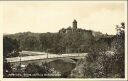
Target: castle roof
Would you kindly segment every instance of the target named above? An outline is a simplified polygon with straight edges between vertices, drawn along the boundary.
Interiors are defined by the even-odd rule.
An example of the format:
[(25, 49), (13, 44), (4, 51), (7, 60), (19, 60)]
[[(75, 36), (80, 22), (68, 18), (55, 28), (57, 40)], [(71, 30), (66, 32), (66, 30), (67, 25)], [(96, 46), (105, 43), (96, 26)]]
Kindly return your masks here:
[(73, 23), (76, 22), (78, 22), (74, 19)]

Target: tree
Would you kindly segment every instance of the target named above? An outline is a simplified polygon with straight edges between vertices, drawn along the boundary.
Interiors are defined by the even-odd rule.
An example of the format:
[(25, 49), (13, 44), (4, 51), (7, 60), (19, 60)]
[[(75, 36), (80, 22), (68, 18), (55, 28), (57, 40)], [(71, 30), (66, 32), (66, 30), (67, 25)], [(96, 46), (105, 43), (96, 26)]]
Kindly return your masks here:
[[(125, 60), (124, 55), (125, 57), (124, 45), (124, 41), (125, 35), (124, 31), (125, 25), (123, 22), (119, 28), (118, 26), (119, 30), (118, 33), (111, 38), (107, 39), (108, 42), (106, 43), (110, 44), (111, 48), (109, 50), (108, 47), (110, 46), (104, 43), (106, 39), (106, 38), (96, 42), (94, 44), (89, 51), (88, 55), (84, 58), (86, 59), (82, 61), (81, 64), (77, 65), (76, 69), (72, 71), (72, 77), (77, 77), (92, 78), (123, 78), (125, 77), (124, 73), (125, 75), (125, 68), (124, 70), (125, 65), (123, 64), (125, 64)], [(75, 74), (73, 73), (79, 74), (79, 73), (84, 75), (78, 76), (80, 75), (75, 76)], [(82, 69), (79, 71), (77, 70)], [(103, 43), (101, 42), (104, 41)]]
[(16, 39), (12, 39), (8, 37), (4, 36), (6, 37), (3, 37), (3, 71), (4, 77), (8, 77), (8, 74), (11, 73), (12, 69), (11, 66), (9, 62), (7, 62), (6, 58), (11, 57), (15, 57), (19, 55), (19, 50), (20, 52), (19, 47), (19, 45), (17, 40)]
[(30, 74), (29, 78), (30, 77), (38, 77), (36, 78), (42, 77), (40, 78), (44, 77), (42, 78), (51, 77), (53, 76), (47, 76), (54, 73), (56, 72), (56, 71), (49, 67), (47, 63), (42, 63), (42, 65), (38, 65), (33, 63), (29, 63), (31, 64), (28, 64), (25, 70), (26, 75), (27, 74)]
[(11, 57), (15, 57), (19, 55), (18, 51), (19, 52), (20, 51), (19, 46), (19, 44), (17, 40), (16, 39), (12, 39), (8, 37), (4, 37), (3, 40), (3, 56), (4, 58)]

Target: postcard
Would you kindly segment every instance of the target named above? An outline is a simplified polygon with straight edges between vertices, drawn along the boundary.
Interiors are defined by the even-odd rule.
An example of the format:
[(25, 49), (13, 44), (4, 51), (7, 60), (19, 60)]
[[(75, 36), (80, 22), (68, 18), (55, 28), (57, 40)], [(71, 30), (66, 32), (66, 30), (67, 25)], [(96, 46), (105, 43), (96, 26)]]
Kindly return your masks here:
[(63, 80), (79, 80), (88, 81), (92, 80), (101, 81), (126, 81), (127, 79), (127, 19), (127, 1), (0, 1), (0, 10), (1, 16), (0, 14), (1, 31), (0, 35), (1, 41), (1, 65), (1, 81), (16, 81), (21, 80), (21, 81), (56, 80), (54, 81)]

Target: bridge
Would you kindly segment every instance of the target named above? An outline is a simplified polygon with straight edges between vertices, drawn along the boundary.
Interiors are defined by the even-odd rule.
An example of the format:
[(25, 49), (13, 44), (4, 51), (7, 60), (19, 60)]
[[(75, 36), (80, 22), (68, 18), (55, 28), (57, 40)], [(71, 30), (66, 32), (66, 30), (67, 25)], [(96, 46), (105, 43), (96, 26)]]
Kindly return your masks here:
[(26, 66), (27, 65), (30, 63), (34, 63), (40, 65), (42, 65), (42, 63), (47, 62), (47, 63), (57, 60), (61, 59), (62, 60), (66, 61), (67, 62), (74, 63), (79, 59), (85, 58), (84, 57), (88, 54), (86, 53), (77, 53), (63, 54), (52, 54), (41, 52), (37, 52), (23, 51), (24, 52), (20, 52), (20, 54), (25, 54), (23, 55), (27, 54), (28, 56), (15, 57), (11, 58), (7, 58), (7, 62), (9, 62), (14, 66), (12, 67), (16, 67), (21, 64), (22, 65)]
[(27, 56), (23, 56), (10, 58), (7, 58), (7, 62), (19, 62), (26, 61), (39, 60), (45, 60), (59, 58), (68, 58), (77, 59), (84, 58), (85, 57), (87, 53), (76, 53), (62, 54), (53, 54), (42, 52), (37, 52), (27, 51), (24, 51), (20, 52), (20, 55), (26, 55), (27, 53)]

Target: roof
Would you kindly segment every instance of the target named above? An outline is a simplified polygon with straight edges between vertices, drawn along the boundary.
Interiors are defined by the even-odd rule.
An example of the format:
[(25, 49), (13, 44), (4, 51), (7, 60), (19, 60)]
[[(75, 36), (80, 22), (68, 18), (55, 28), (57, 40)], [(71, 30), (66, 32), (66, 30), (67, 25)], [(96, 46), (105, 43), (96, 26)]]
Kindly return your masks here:
[(74, 21), (72, 22), (77, 22), (74, 18)]

